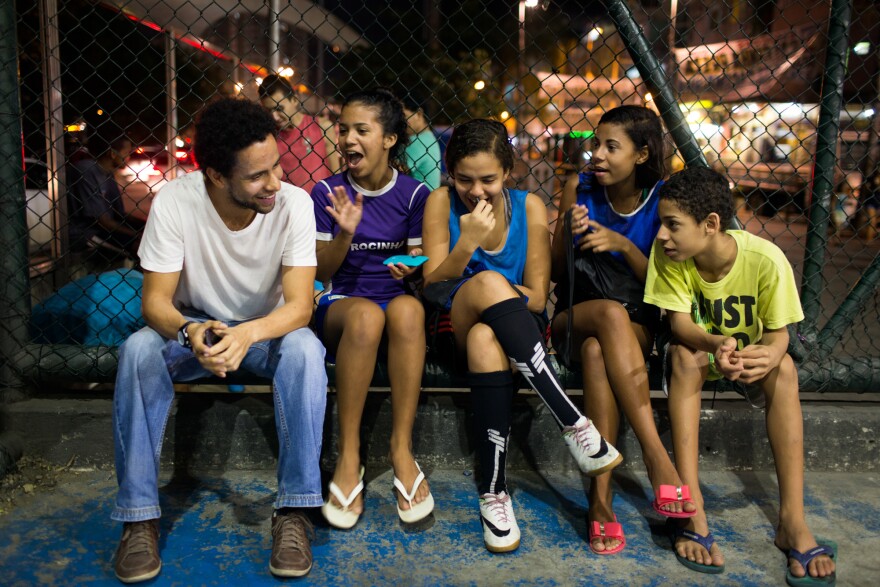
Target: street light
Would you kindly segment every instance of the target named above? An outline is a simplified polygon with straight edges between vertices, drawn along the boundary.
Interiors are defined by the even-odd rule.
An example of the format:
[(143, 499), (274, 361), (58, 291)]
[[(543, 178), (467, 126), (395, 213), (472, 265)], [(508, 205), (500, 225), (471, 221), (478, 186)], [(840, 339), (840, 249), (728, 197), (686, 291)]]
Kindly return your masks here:
[(587, 63), (586, 72), (588, 81), (593, 79), (592, 71), (593, 53), (593, 45), (596, 40), (598, 40), (604, 31), (601, 27), (594, 27), (586, 34), (587, 48), (589, 55), (589, 60)]
[(526, 101), (524, 83), (524, 79), (526, 74), (525, 59), (525, 46), (526, 42), (525, 33), (525, 22), (526, 8), (533, 8), (538, 6), (538, 0), (520, 0), (518, 4), (519, 29), (518, 41), (519, 55), (518, 76), (517, 85), (520, 95), (520, 105), (524, 105)]
[(520, 84), (525, 75), (525, 20), (526, 8), (535, 8), (538, 4), (538, 0), (520, 0), (519, 3), (519, 71)]

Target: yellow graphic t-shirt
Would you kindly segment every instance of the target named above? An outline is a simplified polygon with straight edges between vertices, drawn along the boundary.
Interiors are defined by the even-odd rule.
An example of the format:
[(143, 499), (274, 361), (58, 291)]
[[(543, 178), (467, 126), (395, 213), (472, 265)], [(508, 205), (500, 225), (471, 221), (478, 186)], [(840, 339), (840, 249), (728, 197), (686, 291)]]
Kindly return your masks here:
[[(771, 242), (742, 230), (729, 230), (737, 245), (737, 256), (729, 273), (718, 282), (707, 282), (699, 275), (692, 258), (680, 263), (670, 260), (656, 241), (653, 246), (648, 264), (644, 301), (671, 311), (690, 313), (695, 323), (704, 327), (709, 333), (737, 338), (739, 350), (760, 340), (764, 329), (775, 330), (803, 320), (803, 314), (792, 269), (782, 251)], [(720, 377), (713, 365), (709, 379), (716, 379)]]

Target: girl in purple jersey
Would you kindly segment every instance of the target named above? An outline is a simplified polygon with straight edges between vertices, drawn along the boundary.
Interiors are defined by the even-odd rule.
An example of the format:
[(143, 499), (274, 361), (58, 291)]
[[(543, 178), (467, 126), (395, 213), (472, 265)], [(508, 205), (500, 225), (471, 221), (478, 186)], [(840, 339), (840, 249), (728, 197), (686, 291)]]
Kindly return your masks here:
[(332, 283), (332, 291), (320, 300), (316, 316), (318, 332), (330, 354), (336, 357), (336, 382), (339, 424), (339, 455), (328, 498), (321, 511), (331, 525), (341, 528), (353, 527), (363, 510), (363, 468), (360, 461), (360, 427), (365, 401), (381, 344), (386, 341), (391, 389), (393, 419), (390, 447), (399, 518), (409, 524), (423, 519), (431, 513), (435, 504), (426, 480), (412, 454), (412, 430), (416, 412), (425, 357), (424, 309), (418, 299), (406, 293), (402, 281), (415, 270), (402, 264), (385, 266), (382, 260), (399, 253), (418, 254), (421, 243), (421, 220), (428, 188), (391, 167), (402, 157), (406, 136), (406, 122), (401, 102), (388, 91), (379, 89), (355, 94), (346, 100), (339, 119), (339, 149), (347, 165), (347, 172), (320, 182), (311, 192), (316, 209), (318, 280)]
[[(665, 516), (678, 518), (695, 516), (696, 508), (660, 440), (653, 417), (644, 355), (651, 350), (660, 311), (642, 301), (649, 252), (660, 226), (656, 193), (666, 173), (662, 126), (656, 113), (639, 106), (622, 106), (606, 112), (600, 120), (593, 141), (590, 171), (571, 178), (564, 187), (553, 243), (553, 277), (557, 284), (557, 305), (551, 331), (557, 348), (570, 336), (571, 359), (582, 366), (585, 411), (606, 438), (616, 439), (619, 427), (618, 402), (638, 438), (656, 497), (653, 508)], [(602, 262), (621, 265), (620, 280), (633, 280), (639, 298), (624, 303), (576, 290), (570, 301), (562, 217), (570, 210), (575, 249), (594, 255)], [(625, 535), (612, 510), (611, 473), (595, 477), (590, 484), (588, 522), (590, 549), (597, 554), (614, 554), (625, 548)], [(572, 332), (566, 330), (573, 305)]]
[(623, 459), (613, 446), (607, 444), (592, 425), (568, 399), (548, 358), (543, 336), (533, 317), (533, 313), (544, 313), (549, 289), (550, 247), (546, 208), (536, 195), (504, 188), (515, 160), (505, 127), (495, 120), (473, 120), (456, 127), (446, 150), (446, 161), (454, 186), (435, 189), (426, 203), (424, 228), (425, 268), (425, 297), (449, 310), (456, 343), (467, 355), (475, 438), (480, 473), (478, 480), (479, 503), (485, 547), (492, 552), (507, 552), (518, 548), (521, 539), (504, 477), (512, 413), (512, 401), (520, 382), (513, 377), (512, 364), (550, 409), (577, 464), (584, 474), (595, 475), (617, 466)]

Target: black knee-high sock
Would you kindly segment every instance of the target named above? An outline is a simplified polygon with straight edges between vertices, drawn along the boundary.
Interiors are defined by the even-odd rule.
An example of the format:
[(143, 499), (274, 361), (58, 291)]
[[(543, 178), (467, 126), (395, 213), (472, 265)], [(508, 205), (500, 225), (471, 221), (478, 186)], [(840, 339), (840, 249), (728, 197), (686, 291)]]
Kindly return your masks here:
[(509, 370), (486, 373), (469, 373), (468, 377), (471, 387), (474, 416), (473, 427), (480, 473), (478, 484), (479, 494), (492, 493), (496, 494), (506, 490), (506, 460), (511, 420), (513, 398), (515, 391), (513, 375)]
[(482, 312), (481, 321), (490, 327), (507, 355), (514, 361), (517, 368), (551, 411), (560, 426), (572, 426), (582, 415), (566, 395), (555, 371), (547, 359), (547, 348), (534, 320), (524, 301), (518, 297), (495, 304)]

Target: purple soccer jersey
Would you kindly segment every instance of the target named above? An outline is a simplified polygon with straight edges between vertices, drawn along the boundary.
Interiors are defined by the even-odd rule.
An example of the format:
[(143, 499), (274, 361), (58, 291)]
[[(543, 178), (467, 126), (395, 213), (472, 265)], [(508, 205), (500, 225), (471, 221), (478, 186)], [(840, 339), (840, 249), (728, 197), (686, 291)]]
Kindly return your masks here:
[(333, 294), (367, 298), (378, 303), (385, 303), (406, 292), (402, 281), (394, 279), (382, 261), (393, 255), (406, 254), (408, 245), (417, 246), (422, 244), (422, 222), (425, 202), (430, 190), (422, 183), (395, 170), (392, 179), (386, 186), (376, 191), (366, 190), (351, 181), (347, 173), (337, 174), (318, 183), (311, 191), (316, 217), (317, 239), (321, 241), (330, 241), (339, 233), (339, 227), (324, 207), (331, 204), (330, 194), (336, 186), (343, 186), (353, 201), (356, 192), (364, 195), (363, 214), (345, 259), (331, 280)]

